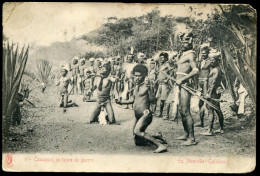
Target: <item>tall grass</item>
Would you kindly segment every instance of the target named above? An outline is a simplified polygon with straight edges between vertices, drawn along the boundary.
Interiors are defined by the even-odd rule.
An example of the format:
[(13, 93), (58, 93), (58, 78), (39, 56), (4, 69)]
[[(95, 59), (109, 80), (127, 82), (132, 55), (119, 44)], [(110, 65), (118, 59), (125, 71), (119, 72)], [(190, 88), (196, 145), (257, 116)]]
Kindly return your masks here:
[(37, 68), (35, 74), (35, 75), (40, 82), (46, 84), (48, 83), (51, 72), (52, 66), (48, 60), (41, 60), (37, 63), (36, 67), (37, 65)]
[(11, 118), (13, 103), (15, 103), (15, 98), (18, 92), (23, 73), (27, 62), (29, 51), (29, 45), (25, 50), (25, 45), (19, 53), (18, 46), (15, 48), (14, 44), (11, 44), (11, 46), (8, 42), (7, 44), (3, 49), (3, 76), (2, 81), (3, 85), (2, 94), (3, 95), (2, 102), (2, 108), (3, 126), (4, 129), (9, 129), (9, 126), (12, 119)]

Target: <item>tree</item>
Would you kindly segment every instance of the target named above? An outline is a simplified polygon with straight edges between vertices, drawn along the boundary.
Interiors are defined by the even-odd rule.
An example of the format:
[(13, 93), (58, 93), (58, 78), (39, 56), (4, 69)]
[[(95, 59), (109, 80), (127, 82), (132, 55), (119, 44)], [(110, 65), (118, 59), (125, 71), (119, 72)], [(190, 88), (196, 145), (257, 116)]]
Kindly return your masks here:
[[(173, 17), (169, 15), (161, 18), (159, 8), (152, 9), (152, 11), (142, 16), (133, 18), (121, 18), (123, 19), (112, 18), (106, 23), (98, 29), (81, 37), (90, 43), (108, 48), (108, 54), (112, 56), (118, 54), (123, 55), (127, 53), (127, 48), (134, 47), (136, 52), (143, 52), (150, 57), (158, 50), (179, 50), (178, 33), (187, 28), (192, 28), (194, 35), (194, 45), (195, 51), (198, 51), (199, 46), (203, 43), (207, 41), (208, 38), (212, 38), (211, 46), (222, 51), (223, 61), (221, 66), (222, 70), (228, 77), (227, 85), (231, 85), (237, 76), (243, 85), (247, 89), (254, 104), (256, 99), (256, 41), (254, 36), (256, 36), (256, 14), (254, 9), (247, 5), (215, 5), (211, 13), (205, 14), (205, 12), (199, 8), (190, 7), (190, 17)], [(239, 72), (236, 71), (234, 66), (239, 66)], [(233, 64), (234, 60), (238, 60), (237, 64)], [(227, 63), (229, 65), (224, 65), (223, 63)]]
[[(109, 55), (123, 55), (127, 53), (127, 47), (134, 47), (137, 53), (142, 51), (146, 54), (152, 56), (152, 53), (156, 52), (157, 38), (159, 36), (158, 49), (163, 50), (170, 49), (171, 47), (169, 37), (171, 35), (172, 21), (172, 16), (160, 17), (160, 11), (156, 8), (148, 14), (139, 17), (131, 18), (125, 18), (119, 19), (112, 17), (113, 18), (108, 18), (108, 22), (104, 24), (98, 29), (93, 31), (86, 35), (82, 36), (82, 39), (86, 40), (90, 43), (97, 45), (101, 45), (107, 47)], [(158, 34), (158, 29), (160, 32), (160, 36)]]
[[(195, 45), (199, 45), (204, 42), (206, 38), (211, 37), (213, 38), (211, 45), (216, 48), (222, 51), (223, 55), (224, 63), (228, 63), (222, 67), (229, 67), (226, 70), (228, 76), (232, 83), (235, 79), (237, 77), (248, 92), (254, 105), (256, 104), (256, 89), (255, 85), (256, 81), (256, 39), (252, 36), (256, 36), (256, 15), (255, 10), (248, 5), (217, 5), (212, 14), (207, 16), (209, 17), (205, 20), (197, 20), (193, 18), (186, 19), (186, 24), (193, 29), (195, 36)], [(192, 13), (196, 13), (195, 11)]]
[(85, 57), (85, 59), (89, 59), (95, 56), (95, 53), (91, 51), (90, 52), (86, 52)]

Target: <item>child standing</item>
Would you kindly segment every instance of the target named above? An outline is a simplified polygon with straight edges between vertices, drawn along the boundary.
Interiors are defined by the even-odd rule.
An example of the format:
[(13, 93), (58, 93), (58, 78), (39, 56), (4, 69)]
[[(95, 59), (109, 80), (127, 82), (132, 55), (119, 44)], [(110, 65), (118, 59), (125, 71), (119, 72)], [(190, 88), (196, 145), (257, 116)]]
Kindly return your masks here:
[(68, 85), (71, 84), (72, 86), (72, 82), (71, 79), (67, 76), (68, 70), (67, 68), (63, 67), (62, 67), (61, 71), (61, 75), (60, 79), (56, 81), (56, 86), (59, 86), (59, 96), (60, 94), (59, 106), (62, 107), (66, 108), (68, 104)]

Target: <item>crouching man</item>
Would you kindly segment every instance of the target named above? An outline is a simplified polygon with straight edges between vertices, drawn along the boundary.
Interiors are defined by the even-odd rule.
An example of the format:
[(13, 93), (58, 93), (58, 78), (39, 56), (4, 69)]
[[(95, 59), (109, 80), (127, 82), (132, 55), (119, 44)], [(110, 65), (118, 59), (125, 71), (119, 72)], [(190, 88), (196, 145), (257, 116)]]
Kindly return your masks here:
[(116, 100), (116, 103), (121, 105), (124, 104), (133, 104), (135, 115), (135, 120), (133, 128), (133, 132), (136, 146), (137, 145), (142, 145), (142, 141), (149, 141), (154, 144), (158, 147), (155, 151), (155, 153), (159, 153), (167, 151), (167, 147), (161, 143), (155, 138), (149, 134), (145, 132), (146, 128), (151, 124), (152, 120), (152, 112), (150, 109), (151, 102), (153, 103), (157, 102), (154, 94), (150, 87), (145, 83), (145, 78), (148, 74), (148, 70), (146, 66), (139, 64), (133, 68), (133, 72), (136, 85), (136, 86), (134, 90), (134, 96), (129, 99), (130, 100), (122, 101)]

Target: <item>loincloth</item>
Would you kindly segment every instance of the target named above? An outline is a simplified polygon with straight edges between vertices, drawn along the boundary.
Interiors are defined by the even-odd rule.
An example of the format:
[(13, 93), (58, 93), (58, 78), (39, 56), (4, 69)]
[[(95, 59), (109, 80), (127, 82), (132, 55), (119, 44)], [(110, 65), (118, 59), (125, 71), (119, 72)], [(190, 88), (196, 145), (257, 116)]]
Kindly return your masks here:
[(105, 106), (106, 104), (111, 102), (110, 96), (97, 96), (97, 101), (100, 106)]
[(199, 81), (202, 82), (207, 80), (209, 78), (198, 78)]
[(147, 109), (145, 110), (141, 113), (135, 113), (135, 117), (139, 120), (142, 116), (146, 115), (150, 115), (152, 118), (152, 113), (150, 109)]
[(176, 75), (182, 75), (187, 76), (189, 74), (181, 72), (176, 72)]
[[(178, 104), (180, 103), (181, 94), (181, 90), (184, 91), (188, 92), (190, 94), (189, 92), (180, 86), (179, 85), (175, 85), (174, 88), (174, 102)], [(181, 85), (183, 85), (187, 87), (189, 87), (190, 83), (186, 82)]]
[[(189, 83), (190, 85), (193, 81), (193, 78), (189, 78), (189, 79), (184, 81), (183, 84)], [(189, 74), (181, 72), (176, 72), (176, 75), (180, 75), (187, 76)]]
[(207, 83), (208, 78), (198, 78), (198, 83), (199, 87), (198, 91), (204, 94), (206, 94), (206, 92), (208, 81)]

